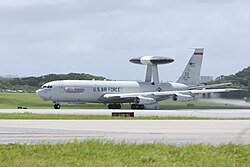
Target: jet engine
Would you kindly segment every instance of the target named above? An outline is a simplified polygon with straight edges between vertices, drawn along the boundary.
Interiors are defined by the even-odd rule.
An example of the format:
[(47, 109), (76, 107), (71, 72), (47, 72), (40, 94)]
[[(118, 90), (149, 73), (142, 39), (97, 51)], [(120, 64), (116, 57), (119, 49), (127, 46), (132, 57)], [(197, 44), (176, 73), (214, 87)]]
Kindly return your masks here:
[(191, 101), (195, 99), (193, 96), (189, 95), (184, 95), (179, 93), (175, 93), (177, 94), (174, 94), (172, 99), (174, 100), (172, 101), (186, 102)]
[(156, 99), (152, 98), (145, 97), (141, 96), (139, 96), (135, 98), (135, 103), (138, 104), (145, 104), (143, 105), (149, 104), (153, 104), (157, 102)]

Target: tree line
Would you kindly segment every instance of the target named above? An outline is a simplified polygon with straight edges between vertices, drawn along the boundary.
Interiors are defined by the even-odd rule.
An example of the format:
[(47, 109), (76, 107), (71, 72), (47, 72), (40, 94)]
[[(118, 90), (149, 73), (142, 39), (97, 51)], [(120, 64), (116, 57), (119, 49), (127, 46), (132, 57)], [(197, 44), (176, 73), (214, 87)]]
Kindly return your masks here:
[(234, 74), (227, 76), (222, 75), (222, 76), (216, 78), (212, 83), (226, 83), (228, 82), (233, 84), (228, 87), (233, 87), (245, 90), (243, 91), (233, 92), (225, 93), (221, 94), (221, 97), (228, 98), (237, 98), (250, 97), (250, 66), (240, 71), (235, 74)]
[(88, 74), (80, 73), (70, 73), (68, 74), (52, 74), (36, 77), (32, 77), (16, 78), (10, 79), (0, 78), (0, 89), (10, 89), (14, 90), (23, 89), (29, 92), (33, 92), (39, 88), (44, 84), (48, 82), (59, 80), (93, 80), (91, 79), (99, 80), (103, 80), (107, 78), (105, 78), (100, 76), (96, 76)]

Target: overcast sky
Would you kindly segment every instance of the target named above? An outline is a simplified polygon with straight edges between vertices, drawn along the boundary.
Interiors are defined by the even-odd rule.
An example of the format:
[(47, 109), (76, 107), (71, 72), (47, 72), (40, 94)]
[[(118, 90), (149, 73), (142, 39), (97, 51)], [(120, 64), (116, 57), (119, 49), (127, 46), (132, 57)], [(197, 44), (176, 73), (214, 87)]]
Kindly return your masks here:
[(148, 55), (163, 55), (175, 59), (174, 63), (167, 65), (160, 66), (160, 79), (164, 81), (169, 80), (175, 80), (182, 72), (193, 51), (189, 48), (200, 47), (205, 47), (205, 52), (202, 69), (202, 75), (219, 76), (233, 74), (250, 65), (250, 0), (244, 0), (125, 0), (1, 0), (0, 2), (0, 75), (10, 74), (22, 76), (38, 76), (53, 73), (64, 73), (75, 72), (99, 75), (112, 79), (129, 80), (143, 80), (145, 76), (145, 67), (127, 62), (131, 58)]

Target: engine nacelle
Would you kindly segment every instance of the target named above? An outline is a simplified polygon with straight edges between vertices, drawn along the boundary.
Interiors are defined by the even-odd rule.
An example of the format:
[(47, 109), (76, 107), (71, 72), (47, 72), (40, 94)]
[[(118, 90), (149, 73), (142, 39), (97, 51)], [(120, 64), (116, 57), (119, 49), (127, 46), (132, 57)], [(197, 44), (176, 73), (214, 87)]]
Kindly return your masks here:
[(174, 100), (172, 101), (186, 102), (190, 101), (195, 100), (195, 97), (194, 97), (190, 95), (184, 95), (179, 93), (175, 93), (177, 94), (174, 94), (172, 99)]
[(157, 102), (154, 98), (150, 98), (141, 96), (139, 96), (135, 98), (135, 103), (138, 104), (145, 104), (143, 105), (149, 104), (153, 104)]

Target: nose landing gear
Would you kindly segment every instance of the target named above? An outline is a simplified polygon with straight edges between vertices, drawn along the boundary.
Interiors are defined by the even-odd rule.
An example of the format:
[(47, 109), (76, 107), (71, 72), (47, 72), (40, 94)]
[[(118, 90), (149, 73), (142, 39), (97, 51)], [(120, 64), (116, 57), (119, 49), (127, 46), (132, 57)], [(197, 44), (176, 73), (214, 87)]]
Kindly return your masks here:
[(60, 109), (61, 107), (61, 105), (57, 103), (54, 104), (54, 109)]

